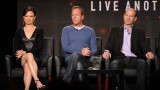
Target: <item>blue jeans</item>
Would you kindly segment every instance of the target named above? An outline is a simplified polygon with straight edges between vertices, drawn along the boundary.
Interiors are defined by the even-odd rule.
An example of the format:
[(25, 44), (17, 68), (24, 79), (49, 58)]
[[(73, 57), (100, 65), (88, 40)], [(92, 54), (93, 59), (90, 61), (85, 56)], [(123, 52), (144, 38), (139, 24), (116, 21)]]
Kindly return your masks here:
[[(88, 68), (90, 60), (90, 57), (85, 57), (78, 53), (75, 52), (73, 53), (72, 54), (65, 57), (65, 61), (67, 64), (67, 68), (63, 77), (63, 81), (70, 83), (72, 78), (74, 74), (74, 71), (77, 70), (83, 70), (84, 68)], [(82, 81), (82, 76), (80, 73), (79, 78), (79, 80)]]

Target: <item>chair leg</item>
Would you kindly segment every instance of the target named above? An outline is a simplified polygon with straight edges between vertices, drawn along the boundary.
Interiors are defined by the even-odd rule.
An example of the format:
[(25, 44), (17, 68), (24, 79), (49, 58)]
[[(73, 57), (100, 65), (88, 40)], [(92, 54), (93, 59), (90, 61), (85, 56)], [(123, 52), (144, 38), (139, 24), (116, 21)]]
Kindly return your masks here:
[(108, 90), (109, 79), (107, 75), (105, 78), (105, 90)]
[(101, 90), (101, 76), (102, 75), (98, 74), (98, 90)]

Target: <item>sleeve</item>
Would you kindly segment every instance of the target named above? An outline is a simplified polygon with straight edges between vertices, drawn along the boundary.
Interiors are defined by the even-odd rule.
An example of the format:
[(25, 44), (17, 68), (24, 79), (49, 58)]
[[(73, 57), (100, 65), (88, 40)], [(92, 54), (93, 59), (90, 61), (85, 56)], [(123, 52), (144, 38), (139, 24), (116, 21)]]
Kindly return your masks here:
[(74, 48), (70, 47), (70, 43), (68, 34), (67, 29), (63, 28), (61, 36), (61, 42), (63, 49), (66, 53), (73, 53), (74, 52)]
[(91, 30), (93, 31), (91, 35), (90, 46), (91, 52), (91, 56), (95, 55), (97, 52), (97, 46), (96, 35), (94, 31), (95, 30)]
[[(149, 53), (151, 50), (150, 46), (147, 42), (146, 38), (145, 33), (142, 29), (139, 36), (138, 34), (139, 38), (139, 39), (141, 43), (140, 44), (142, 45), (140, 45), (145, 55), (148, 51)], [(149, 41), (149, 43), (150, 43), (150, 42)]]
[(20, 46), (19, 47), (20, 43), (20, 37), (21, 39), (20, 34), (20, 29), (17, 29), (15, 33), (15, 35), (13, 39), (13, 47), (14, 45), (13, 50), (13, 55), (14, 57), (17, 50), (18, 50)]
[(112, 28), (109, 34), (108, 40), (107, 41), (104, 47), (104, 50), (111, 52), (112, 50), (112, 48), (114, 44), (113, 40), (114, 42), (114, 31), (113, 33), (114, 29), (115, 28)]
[(44, 30), (42, 29), (38, 29), (36, 34), (37, 34), (34, 45), (33, 46), (33, 47), (30, 52), (32, 52), (35, 56), (35, 54), (39, 54), (41, 51), (43, 47), (44, 37)]

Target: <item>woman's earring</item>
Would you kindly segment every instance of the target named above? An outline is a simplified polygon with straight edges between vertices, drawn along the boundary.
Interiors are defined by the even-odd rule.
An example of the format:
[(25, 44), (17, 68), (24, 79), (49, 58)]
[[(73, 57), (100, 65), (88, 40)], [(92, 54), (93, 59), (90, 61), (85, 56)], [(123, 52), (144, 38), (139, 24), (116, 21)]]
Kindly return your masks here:
[(24, 21), (23, 22), (23, 26), (25, 26)]

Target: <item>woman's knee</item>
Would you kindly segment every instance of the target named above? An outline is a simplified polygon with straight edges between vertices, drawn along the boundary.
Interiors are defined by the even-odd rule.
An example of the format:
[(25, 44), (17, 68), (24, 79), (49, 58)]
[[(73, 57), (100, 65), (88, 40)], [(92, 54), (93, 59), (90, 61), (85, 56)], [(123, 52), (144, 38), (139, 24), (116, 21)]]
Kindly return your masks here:
[(26, 53), (26, 56), (27, 60), (32, 60), (34, 57), (32, 53)]
[(27, 57), (33, 57), (33, 54), (31, 53), (26, 53)]

